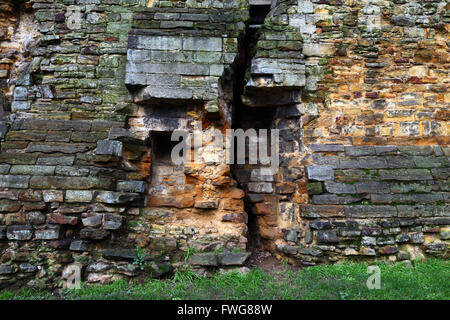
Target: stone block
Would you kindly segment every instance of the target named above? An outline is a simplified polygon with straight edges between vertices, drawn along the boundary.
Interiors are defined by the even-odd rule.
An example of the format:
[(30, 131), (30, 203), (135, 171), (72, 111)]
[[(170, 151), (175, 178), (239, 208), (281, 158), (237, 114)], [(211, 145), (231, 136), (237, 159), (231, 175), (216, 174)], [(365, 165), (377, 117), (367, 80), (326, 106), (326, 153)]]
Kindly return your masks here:
[(325, 190), (330, 193), (341, 194), (352, 193), (356, 193), (356, 190), (355, 185), (351, 184), (328, 181), (325, 181), (324, 184)]
[(383, 146), (375, 146), (375, 149), (376, 155), (386, 155), (395, 154), (398, 150), (399, 149), (395, 146), (392, 146), (387, 145)]
[(431, 168), (448, 167), (449, 165), (449, 161), (447, 157), (443, 157), (425, 156), (413, 156), (413, 161), (416, 167), (421, 168)]
[(25, 101), (14, 101), (11, 105), (11, 111), (14, 112), (28, 110), (30, 109), (30, 103)]
[(334, 44), (324, 43), (305, 43), (303, 46), (303, 54), (306, 56), (322, 57), (326, 56), (330, 56), (334, 55), (335, 51), (335, 49)]
[(63, 191), (53, 190), (44, 190), (43, 193), (43, 201), (46, 202), (63, 202), (63, 199), (64, 195)]
[(142, 193), (144, 193), (146, 189), (147, 185), (146, 182), (142, 181), (118, 181), (117, 186), (117, 191), (122, 192)]
[(53, 175), (55, 171), (55, 167), (53, 166), (27, 165), (13, 165), (10, 170), (10, 174), (23, 175)]
[(416, 156), (423, 156), (432, 155), (433, 153), (433, 148), (430, 146), (398, 146), (398, 149), (401, 154)]
[(79, 153), (83, 153), (88, 151), (94, 148), (94, 146), (89, 144), (81, 143), (73, 143), (53, 142), (41, 143), (35, 142), (31, 142), (26, 149), (26, 152), (31, 152), (54, 153), (59, 152), (69, 154)]
[(46, 228), (42, 229), (37, 229), (35, 232), (35, 238), (41, 240), (55, 240), (60, 238), (60, 226), (58, 225), (48, 225)]
[(38, 211), (32, 211), (27, 213), (27, 220), (29, 224), (33, 225), (37, 225), (44, 224), (46, 220), (46, 216), (42, 213)]
[(334, 180), (334, 173), (332, 167), (328, 166), (306, 166), (306, 168), (307, 178), (311, 180), (321, 181)]
[(93, 214), (85, 217), (83, 217), (82, 222), (83, 226), (88, 227), (100, 227), (102, 224), (103, 219), (103, 215), (101, 214)]
[(347, 156), (357, 156), (357, 157), (361, 156), (365, 156), (376, 155), (376, 151), (374, 146), (345, 146), (345, 152)]
[(450, 206), (448, 205), (398, 205), (397, 208), (398, 212), (398, 216), (402, 218), (413, 217), (439, 217), (450, 216)]
[(70, 245), (69, 250), (78, 252), (89, 251), (89, 242), (84, 240), (75, 240), (70, 243)]
[(308, 147), (314, 152), (343, 152), (344, 150), (344, 145), (338, 144), (312, 144)]
[(372, 194), (371, 199), (372, 203), (381, 203), (412, 202), (423, 203), (442, 202), (444, 199), (442, 194), (436, 193), (430, 193), (428, 194)]
[(122, 216), (116, 214), (106, 213), (103, 216), (103, 229), (108, 230), (115, 230), (119, 229), (122, 225), (122, 220), (123, 220)]
[(331, 229), (333, 225), (328, 221), (311, 221), (309, 224), (310, 228), (313, 229), (318, 230), (327, 229)]
[(322, 184), (321, 182), (311, 182), (307, 184), (307, 191), (309, 195), (312, 195), (319, 194), (323, 193), (323, 189)]
[(11, 265), (1, 264), (0, 267), (0, 275), (9, 275), (15, 273), (15, 271), (13, 267)]
[(12, 225), (7, 228), (7, 239), (10, 240), (19, 240), (23, 241), (26, 240), (30, 240), (33, 236), (33, 229), (31, 226), (19, 225)]
[(138, 36), (136, 48), (139, 49), (162, 50), (182, 50), (182, 37), (170, 36)]
[(153, 99), (174, 99), (187, 100), (192, 99), (193, 95), (193, 91), (190, 89), (180, 88), (160, 87), (156, 87), (148, 86), (135, 94), (134, 99), (135, 102), (140, 102)]
[(363, 156), (358, 158), (358, 166), (359, 168), (368, 169), (387, 168), (387, 160), (382, 157)]
[(63, 177), (41, 176), (33, 176), (30, 180), (30, 188), (37, 189), (58, 189), (69, 190), (74, 188), (75, 185), (79, 190), (95, 189), (100, 189), (107, 190), (112, 188), (112, 182), (111, 178), (82, 177)]
[(102, 255), (105, 259), (112, 260), (133, 260), (138, 257), (135, 249), (115, 248), (111, 248), (109, 249), (105, 249), (102, 251)]
[(312, 198), (312, 203), (320, 205), (325, 204), (347, 204), (355, 202), (362, 200), (365, 196), (357, 195), (339, 196), (335, 194), (322, 194), (320, 195), (313, 195)]
[(218, 261), (217, 256), (215, 253), (196, 253), (191, 256), (190, 256), (188, 261), (190, 265), (205, 266), (216, 266), (218, 265)]
[(22, 263), (19, 265), (19, 269), (23, 272), (28, 273), (33, 273), (37, 271), (38, 270), (37, 267), (29, 263)]
[(317, 231), (317, 233), (316, 234), (318, 243), (336, 243), (339, 241), (337, 235), (335, 231), (331, 230), (328, 230), (324, 231)]
[(111, 128), (108, 135), (108, 139), (111, 140), (115, 140), (124, 142), (129, 143), (142, 143), (142, 142), (134, 133), (129, 131), (129, 130), (122, 128), (118, 128), (114, 127), (112, 128)]
[(218, 256), (218, 263), (219, 265), (232, 266), (237, 266), (244, 265), (250, 256), (250, 253), (246, 252), (225, 252), (223, 253), (219, 253)]
[(183, 50), (202, 51), (222, 51), (222, 39), (220, 38), (208, 37), (209, 38), (203, 37), (183, 37)]
[(346, 206), (344, 210), (347, 217), (352, 218), (371, 218), (392, 217), (397, 217), (397, 208), (394, 206), (388, 206), (358, 205), (354, 205), (350, 206)]
[(108, 140), (101, 140), (97, 142), (97, 146), (96, 153), (98, 155), (110, 155), (120, 157), (122, 156), (122, 150), (123, 146), (122, 142), (118, 141)]
[(76, 225), (78, 221), (78, 218), (76, 217), (68, 216), (57, 212), (53, 212), (49, 214), (48, 218), (48, 222), (52, 224), (61, 224)]
[(411, 243), (419, 244), (424, 243), (424, 234), (421, 232), (413, 232), (409, 234), (410, 239)]
[(4, 175), (0, 176), (0, 188), (19, 188), (23, 189), (24, 188), (28, 188), (30, 178), (29, 176), (11, 175)]
[(141, 195), (140, 195), (136, 193), (114, 192), (108, 191), (102, 191), (97, 194), (97, 195), (95, 199), (99, 202), (110, 204), (122, 204), (132, 202), (141, 199)]
[(390, 193), (389, 184), (385, 182), (370, 181), (368, 182), (358, 182), (354, 184), (357, 193)]
[(275, 190), (273, 190), (273, 185), (272, 183), (264, 182), (251, 182), (246, 186), (248, 186), (248, 190), (249, 192), (260, 193), (271, 193)]
[(16, 86), (14, 90), (14, 100), (17, 101), (26, 101), (28, 97), (28, 91), (27, 87), (17, 86)]
[(412, 157), (404, 156), (386, 156), (385, 158), (387, 162), (388, 166), (388, 168), (415, 168), (415, 164)]
[(269, 168), (262, 168), (258, 169), (251, 170), (250, 181), (256, 181), (254, 182), (263, 181), (270, 182), (274, 181), (274, 176), (273, 178), (274, 172)]
[(379, 173), (381, 180), (388, 180), (409, 181), (415, 181), (432, 180), (433, 178), (429, 170), (425, 169), (394, 169), (390, 170), (380, 170)]
[(214, 209), (218, 208), (219, 204), (217, 200), (196, 200), (194, 206), (195, 208), (204, 209)]
[(80, 238), (83, 239), (101, 240), (106, 238), (109, 235), (109, 231), (102, 229), (88, 228), (84, 228), (80, 230)]
[(309, 205), (302, 205), (301, 208), (301, 216), (305, 218), (323, 218), (338, 217), (342, 217), (344, 214), (344, 206), (330, 205), (311, 205), (307, 204)]

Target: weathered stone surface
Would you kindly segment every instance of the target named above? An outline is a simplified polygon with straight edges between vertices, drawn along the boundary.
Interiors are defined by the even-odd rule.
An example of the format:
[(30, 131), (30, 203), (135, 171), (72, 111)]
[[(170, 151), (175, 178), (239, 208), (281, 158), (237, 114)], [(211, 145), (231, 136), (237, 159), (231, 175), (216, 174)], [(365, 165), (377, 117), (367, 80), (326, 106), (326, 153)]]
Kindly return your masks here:
[(325, 194), (321, 195), (313, 195), (312, 198), (312, 203), (315, 204), (319, 205), (326, 204), (350, 204), (361, 200), (365, 197), (358, 195), (350, 195), (340, 196), (333, 194)]
[(96, 154), (101, 155), (110, 155), (120, 157), (122, 154), (122, 150), (123, 146), (122, 142), (118, 141), (108, 140), (101, 140), (97, 142), (97, 145)]
[(19, 225), (12, 225), (14, 226), (9, 226), (7, 229), (7, 236), (8, 240), (30, 240), (33, 236), (33, 228), (29, 226)]
[(50, 240), (59, 239), (60, 235), (60, 226), (58, 225), (49, 225), (44, 229), (39, 229), (35, 231), (35, 237), (36, 239), (45, 240)]
[(92, 191), (84, 190), (67, 190), (65, 193), (65, 200), (68, 202), (91, 202), (93, 198), (93, 195)]
[(112, 192), (102, 191), (104, 192), (99, 192), (96, 197), (96, 200), (103, 203), (112, 204), (120, 204), (132, 202), (137, 200), (141, 197), (139, 194), (135, 193), (115, 192)]
[(390, 191), (388, 183), (382, 182), (370, 181), (372, 182), (361, 182), (355, 183), (356, 192), (359, 193), (387, 193)]
[(30, 178), (29, 176), (22, 176), (6, 175), (2, 175), (0, 179), (0, 188), (28, 188), (28, 185)]
[(132, 260), (138, 257), (135, 249), (128, 249), (112, 248), (110, 249), (104, 249), (102, 252), (102, 256), (107, 259), (112, 260)]
[(33, 176), (30, 180), (30, 187), (36, 189), (65, 189), (63, 190), (72, 189), (75, 187), (81, 190), (90, 189), (100, 189), (107, 190), (112, 188), (112, 182), (110, 178), (83, 177), (65, 177), (37, 176)]
[(252, 183), (248, 183), (248, 188), (249, 192), (260, 193), (272, 193), (273, 191), (273, 187), (272, 183), (260, 182), (250, 182)]
[(344, 206), (332, 205), (302, 205), (301, 208), (301, 213), (302, 217), (309, 218), (319, 218), (323, 217), (326, 218), (343, 216), (344, 214)]
[(64, 193), (62, 191), (54, 190), (44, 190), (43, 193), (43, 201), (46, 202), (63, 202)]
[(106, 238), (109, 234), (108, 230), (89, 228), (84, 228), (80, 230), (80, 238), (83, 239), (87, 239), (100, 240)]
[[(327, 181), (324, 184), (325, 190), (330, 193), (342, 194), (349, 193), (356, 193), (356, 190), (355, 185), (350, 184)], [(359, 191), (357, 191), (361, 193), (363, 192)]]
[(323, 255), (322, 251), (318, 249), (305, 247), (301, 247), (298, 249), (298, 253), (302, 255), (308, 255), (316, 257), (319, 257)]
[(346, 155), (351, 156), (367, 156), (374, 155), (376, 154), (375, 147), (371, 146), (347, 146), (346, 145), (345, 150)]
[(15, 212), (19, 211), (22, 206), (21, 205), (19, 202), (11, 200), (0, 200), (0, 212)]
[(13, 274), (14, 272), (14, 270), (12, 266), (10, 265), (1, 264), (0, 267), (0, 275), (6, 275)]
[(117, 191), (121, 192), (144, 193), (146, 189), (146, 183), (143, 181), (119, 181), (117, 184)]
[(389, 180), (410, 181), (414, 181), (431, 180), (432, 176), (429, 170), (425, 169), (393, 169), (391, 170), (380, 170), (379, 172), (381, 180)]
[(72, 251), (76, 251), (80, 252), (85, 251), (89, 251), (89, 242), (82, 240), (75, 240), (70, 243), (70, 248), (68, 248)]
[(219, 204), (217, 200), (196, 200), (194, 206), (195, 208), (204, 209), (214, 209), (218, 208)]
[(335, 231), (317, 231), (317, 241), (320, 243), (336, 243), (338, 242), (338, 238)]
[(38, 211), (32, 211), (27, 213), (27, 220), (29, 224), (36, 225), (44, 224), (46, 221), (46, 216), (42, 213)]
[(92, 145), (79, 143), (59, 143), (55, 142), (49, 143), (36, 143), (32, 142), (27, 146), (26, 152), (33, 152), (52, 153), (59, 152), (68, 154), (81, 153), (88, 151), (94, 148)]
[(29, 263), (22, 263), (19, 265), (19, 269), (24, 272), (27, 273), (33, 273), (37, 271), (38, 270), (37, 267)]
[(78, 219), (77, 217), (67, 216), (56, 212), (52, 212), (48, 217), (48, 222), (50, 223), (57, 224), (61, 224), (76, 225), (78, 221)]
[(383, 206), (361, 205), (354, 205), (352, 206), (346, 206), (344, 210), (347, 217), (354, 218), (366, 218), (387, 217), (397, 217), (397, 208), (393, 206)]
[(103, 228), (107, 230), (116, 230), (120, 228), (122, 224), (122, 216), (114, 214), (107, 213), (103, 215)]
[(297, 242), (298, 238), (297, 236), (297, 232), (294, 230), (286, 230), (286, 231), (284, 235), (284, 239), (287, 241), (293, 242)]
[(329, 166), (306, 166), (306, 171), (308, 179), (313, 180), (319, 181), (334, 180), (334, 176), (333, 169)]
[(88, 227), (98, 227), (102, 225), (103, 217), (103, 215), (99, 214), (94, 214), (92, 215), (91, 215), (82, 219), (82, 222), (83, 226)]
[(219, 253), (218, 256), (218, 264), (221, 265), (244, 265), (250, 256), (250, 253), (246, 252), (227, 252), (225, 253)]
[(207, 266), (216, 266), (218, 265), (218, 261), (217, 256), (215, 253), (195, 253), (190, 257), (188, 261), (190, 265)]

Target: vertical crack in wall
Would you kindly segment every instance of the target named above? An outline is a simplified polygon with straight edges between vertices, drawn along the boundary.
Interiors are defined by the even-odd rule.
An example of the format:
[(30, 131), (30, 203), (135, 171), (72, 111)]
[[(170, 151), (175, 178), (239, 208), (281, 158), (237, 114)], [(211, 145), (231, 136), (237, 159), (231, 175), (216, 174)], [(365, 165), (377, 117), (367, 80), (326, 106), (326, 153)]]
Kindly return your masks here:
[[(250, 18), (246, 26), (244, 36), (240, 39), (239, 46), (239, 53), (236, 61), (233, 66), (233, 92), (232, 129), (270, 129), (273, 118), (274, 108), (258, 108), (257, 112), (252, 108), (245, 105), (242, 98), (244, 94), (244, 90), (246, 81), (246, 75), (250, 68), (252, 59), (256, 51), (256, 47), (258, 39), (258, 29), (261, 23), (264, 23), (264, 17), (268, 14), (267, 6), (250, 6), (249, 10)], [(254, 208), (254, 204), (250, 201), (246, 184), (248, 177), (242, 170), (249, 172), (246, 167), (236, 163), (236, 154), (234, 154), (234, 163), (231, 167), (231, 173), (233, 178), (237, 181), (239, 188), (245, 191), (244, 206), (247, 217), (247, 251), (254, 253), (262, 248), (261, 243), (259, 227), (256, 213)], [(258, 124), (258, 120), (264, 119), (268, 122), (264, 125)], [(248, 152), (247, 146), (245, 151)], [(253, 7), (261, 7), (256, 9)]]

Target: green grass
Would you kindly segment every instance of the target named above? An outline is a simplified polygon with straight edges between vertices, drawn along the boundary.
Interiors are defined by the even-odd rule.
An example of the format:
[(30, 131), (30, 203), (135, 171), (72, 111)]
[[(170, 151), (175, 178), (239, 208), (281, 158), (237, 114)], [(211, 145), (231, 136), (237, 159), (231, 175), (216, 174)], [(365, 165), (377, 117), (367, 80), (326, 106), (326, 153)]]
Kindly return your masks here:
[[(234, 271), (223, 275), (217, 274), (210, 277), (201, 277), (189, 271), (175, 273), (171, 279), (161, 280), (152, 279), (142, 284), (134, 283), (128, 283), (124, 280), (105, 285), (93, 285), (83, 284), (81, 289), (75, 290), (63, 290), (58, 298), (80, 300), (86, 300), (151, 299), (252, 299), (336, 299), (450, 299), (450, 265), (448, 261), (431, 259), (426, 262), (416, 262), (414, 269), (401, 264), (396, 264), (392, 266), (382, 263), (377, 264), (381, 270), (381, 289), (369, 290), (366, 285), (367, 277), (367, 263), (349, 263), (312, 267), (292, 271), (269, 273), (257, 268), (245, 275)], [(0, 300), (11, 299), (57, 299), (49, 293), (27, 290), (19, 293), (5, 292), (0, 292)]]

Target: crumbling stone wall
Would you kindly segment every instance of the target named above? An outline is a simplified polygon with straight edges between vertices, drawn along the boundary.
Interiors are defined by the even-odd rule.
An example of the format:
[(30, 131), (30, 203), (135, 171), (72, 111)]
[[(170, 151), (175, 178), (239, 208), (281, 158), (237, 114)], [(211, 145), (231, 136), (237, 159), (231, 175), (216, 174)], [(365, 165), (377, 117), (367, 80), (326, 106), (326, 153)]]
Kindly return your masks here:
[[(24, 2), (35, 18), (27, 23), (39, 37), (39, 42), (24, 51), (30, 56), (25, 67), (7, 73), (1, 92), (13, 92), (11, 113), (0, 127), (0, 285), (57, 286), (60, 279), (68, 277), (67, 265), (80, 265), (84, 279), (95, 282), (140, 275), (141, 271), (134, 263), (137, 245), (143, 248), (154, 276), (160, 276), (188, 262), (195, 268), (242, 265), (248, 258), (248, 227), (256, 228), (264, 248), (294, 264), (310, 265), (338, 261), (345, 258), (403, 260), (429, 255), (448, 257), (449, 233), (449, 141), (448, 137), (449, 73), (449, 5), (444, 1), (342, 1), (306, 0), (273, 2), (264, 24), (251, 29), (248, 1), (36, 0)], [(224, 131), (230, 127), (279, 129), (280, 168), (276, 173), (260, 171), (258, 165), (231, 166), (225, 163), (224, 148), (216, 148), (210, 139), (214, 128)], [(191, 136), (200, 120), (205, 139), (200, 150), (201, 163), (176, 165), (166, 161), (172, 131), (184, 128)], [(9, 10), (11, 2), (2, 7), (1, 25), (16, 26), (25, 12)], [(1, 36), (15, 45), (13, 31)], [(12, 70), (3, 59), (0, 70)]]
[[(425, 253), (447, 257), (449, 210), (448, 201), (448, 110), (448, 4), (443, 2), (389, 1), (363, 1), (353, 2), (331, 1), (281, 1), (269, 14), (259, 36), (247, 79), (244, 103), (250, 106), (279, 106), (273, 120), (274, 127), (288, 131), (280, 135), (281, 167), (276, 176), (250, 176), (247, 195), (259, 219), (262, 237), (267, 246), (294, 262), (300, 260), (304, 266), (353, 256), (364, 259), (376, 257), (398, 260), (414, 258)], [(278, 76), (286, 74), (287, 64), (292, 64), (294, 82)], [(255, 183), (250, 181), (257, 181), (260, 195), (251, 193)], [(288, 96), (274, 93), (281, 87), (284, 93), (291, 91)], [(304, 69), (305, 80), (299, 77)], [(301, 35), (291, 35), (292, 29)], [(273, 30), (288, 31), (274, 34)], [(294, 43), (286, 40), (301, 39)], [(304, 87), (296, 90), (304, 82)]]

